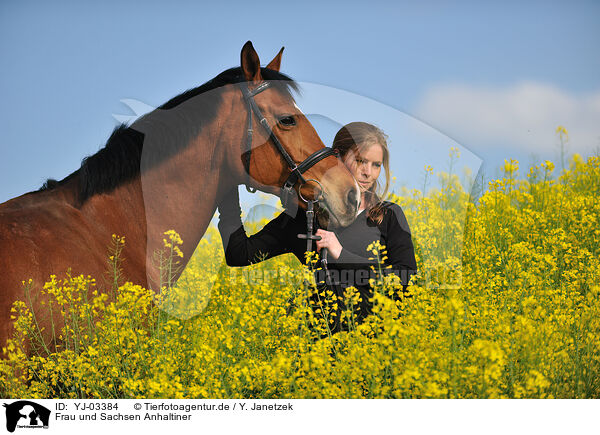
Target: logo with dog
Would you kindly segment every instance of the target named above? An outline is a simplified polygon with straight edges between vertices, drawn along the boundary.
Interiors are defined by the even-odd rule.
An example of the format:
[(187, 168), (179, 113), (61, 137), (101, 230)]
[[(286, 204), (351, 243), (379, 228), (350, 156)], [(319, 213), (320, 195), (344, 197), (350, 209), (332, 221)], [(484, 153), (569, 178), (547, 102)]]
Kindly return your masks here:
[(8, 404), (2, 404), (6, 409), (6, 427), (9, 432), (14, 432), (16, 428), (25, 429), (48, 428), (51, 411), (43, 406), (31, 401), (21, 400)]

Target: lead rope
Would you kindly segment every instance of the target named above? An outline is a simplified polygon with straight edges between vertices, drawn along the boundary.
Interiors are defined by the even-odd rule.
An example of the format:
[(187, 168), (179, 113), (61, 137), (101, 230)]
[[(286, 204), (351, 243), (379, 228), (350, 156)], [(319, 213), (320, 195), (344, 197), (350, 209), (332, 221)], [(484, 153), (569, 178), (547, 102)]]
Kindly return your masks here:
[(314, 221), (314, 203), (319, 201), (317, 200), (312, 200), (306, 201), (307, 203), (306, 217), (307, 217), (307, 234), (298, 234), (297, 237), (301, 239), (305, 239), (307, 241), (307, 245), (306, 252), (312, 252), (312, 242), (321, 240), (321, 236), (313, 235)]
[[(321, 305), (321, 294), (326, 290), (330, 290), (338, 296), (338, 289), (331, 279), (327, 264), (327, 258), (328, 252), (327, 248), (322, 248), (320, 261), (322, 277), (319, 277), (319, 268), (314, 268), (314, 263), (310, 260), (307, 265), (313, 274), (315, 280), (316, 294)], [(301, 239), (306, 239), (307, 243), (306, 252), (312, 252), (312, 242), (321, 240), (321, 236), (313, 234), (314, 228), (314, 204), (319, 199), (311, 200), (307, 200), (302, 198), (307, 204), (306, 216), (307, 220), (307, 234), (298, 234), (297, 237)], [(329, 316), (334, 313), (325, 314), (327, 310), (321, 306), (324, 318), (327, 335), (330, 339), (332, 335), (330, 320)], [(309, 304), (310, 296), (308, 291), (310, 284), (304, 279), (305, 297), (305, 301)], [(335, 344), (332, 351), (336, 354)], [(338, 318), (333, 321), (340, 321)], [(337, 309), (335, 315), (338, 315)]]
[[(320, 294), (329, 289), (337, 296), (341, 298), (339, 283), (333, 281), (330, 275), (327, 262), (328, 252), (327, 248), (322, 248), (320, 262), (322, 277), (319, 277), (319, 268), (314, 268), (314, 262), (309, 261), (307, 265), (313, 274), (315, 281), (317, 299), (320, 301)], [(301, 200), (307, 204), (306, 210), (307, 228), (306, 234), (301, 233), (296, 236), (300, 239), (304, 239), (307, 241), (306, 252), (312, 252), (312, 242), (321, 240), (321, 236), (315, 235), (314, 230), (318, 223), (317, 221), (315, 226), (315, 217), (314, 204), (319, 201), (321, 194), (315, 196), (315, 199), (307, 199), (302, 194), (302, 184), (298, 190), (298, 194)], [(309, 290), (310, 285), (306, 279), (304, 280), (305, 298), (305, 303), (308, 304), (310, 299)], [(329, 315), (324, 317), (327, 335), (330, 339), (332, 334)], [(306, 182), (312, 181), (319, 185), (321, 193), (323, 191), (321, 184), (317, 181), (309, 178)], [(336, 353), (335, 346), (333, 348), (334, 354)], [(325, 308), (323, 308), (323, 314), (325, 315)], [(334, 321), (338, 322), (341, 320), (337, 319)], [(299, 333), (302, 335), (302, 328)], [(336, 309), (336, 316), (338, 314)]]
[[(320, 200), (318, 199), (308, 200), (301, 196), (301, 197), (307, 204), (306, 216), (307, 220), (307, 230), (306, 234), (297, 234), (298, 239), (304, 239), (307, 241), (306, 252), (311, 252), (313, 240), (317, 241), (321, 240), (321, 236), (314, 235), (314, 204)], [(324, 289), (324, 286), (332, 288), (333, 283), (330, 276), (328, 268), (328, 251), (326, 247), (321, 250), (320, 261), (321, 269), (323, 270), (324, 280), (319, 279), (317, 271), (309, 265), (314, 276), (316, 285), (319, 291)]]

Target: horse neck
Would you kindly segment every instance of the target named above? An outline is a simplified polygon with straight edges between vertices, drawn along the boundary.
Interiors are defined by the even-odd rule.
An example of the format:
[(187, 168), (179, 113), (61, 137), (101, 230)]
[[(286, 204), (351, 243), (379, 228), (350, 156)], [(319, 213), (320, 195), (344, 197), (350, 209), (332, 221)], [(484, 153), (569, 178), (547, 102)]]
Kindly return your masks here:
[[(163, 247), (164, 233), (169, 230), (175, 230), (184, 241), (183, 250), (186, 259), (190, 256), (204, 233), (215, 211), (220, 172), (220, 162), (211, 162), (213, 144), (204, 137), (197, 137), (191, 146), (161, 166), (145, 172), (141, 177), (141, 184), (147, 224), (149, 248), (159, 249)], [(206, 153), (207, 162), (199, 165), (195, 164), (200, 156), (198, 152)]]
[[(144, 204), (147, 232), (146, 267), (149, 283), (152, 287), (159, 281), (160, 274), (156, 262), (156, 252), (166, 254), (169, 250), (163, 241), (169, 238), (164, 234), (170, 230), (178, 232), (184, 244), (180, 247), (183, 257), (178, 259), (182, 268), (187, 264), (210, 223), (215, 211), (218, 195), (238, 184), (237, 177), (233, 176), (226, 161), (229, 143), (225, 144), (226, 139), (222, 134), (221, 114), (217, 114), (216, 118), (205, 125), (195, 137), (189, 139), (189, 143), (163, 163), (143, 171), (140, 180)], [(173, 278), (179, 278), (177, 274)]]
[(167, 252), (163, 240), (169, 238), (164, 234), (169, 230), (175, 230), (184, 242), (180, 247), (184, 258), (176, 258), (183, 267), (188, 262), (208, 226), (216, 208), (215, 203), (219, 178), (217, 173), (206, 166), (194, 172), (185, 164), (186, 152), (170, 161), (117, 188), (108, 194), (95, 195), (84, 204), (82, 211), (88, 221), (95, 224), (101, 238), (106, 239), (105, 246), (109, 244), (111, 234), (125, 236), (125, 245), (123, 266), (125, 279), (138, 283), (151, 286), (158, 281), (159, 273), (155, 253)]
[[(208, 116), (199, 131), (182, 126), (181, 119), (187, 119), (174, 111), (158, 112), (150, 115), (133, 124), (131, 128), (138, 128), (145, 135), (141, 164), (140, 176), (108, 193), (90, 198), (88, 209), (98, 221), (110, 218), (113, 223), (111, 233), (126, 236), (125, 256), (130, 255), (124, 263), (124, 275), (146, 272), (136, 281), (154, 288), (161, 278), (156, 259), (158, 253), (167, 254), (164, 240), (169, 238), (164, 234), (170, 230), (176, 231), (183, 241), (181, 248), (183, 258), (177, 258), (181, 266), (186, 266), (215, 213), (217, 197), (240, 183), (243, 175), (239, 157), (243, 132), (243, 113), (231, 113), (235, 109), (232, 98), (221, 98), (215, 112)], [(240, 125), (239, 130), (224, 127), (223, 119), (227, 119), (235, 125)], [(100, 216), (103, 212), (111, 216)]]

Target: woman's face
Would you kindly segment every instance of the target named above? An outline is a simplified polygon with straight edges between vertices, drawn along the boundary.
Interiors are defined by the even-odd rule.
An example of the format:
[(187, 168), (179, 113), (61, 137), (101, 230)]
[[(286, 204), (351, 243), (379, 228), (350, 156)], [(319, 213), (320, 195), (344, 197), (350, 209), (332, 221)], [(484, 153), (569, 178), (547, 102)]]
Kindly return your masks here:
[(350, 150), (345, 157), (344, 162), (359, 184), (361, 194), (370, 189), (379, 177), (383, 161), (383, 151), (382, 146), (378, 143), (374, 143), (361, 151), (357, 150)]

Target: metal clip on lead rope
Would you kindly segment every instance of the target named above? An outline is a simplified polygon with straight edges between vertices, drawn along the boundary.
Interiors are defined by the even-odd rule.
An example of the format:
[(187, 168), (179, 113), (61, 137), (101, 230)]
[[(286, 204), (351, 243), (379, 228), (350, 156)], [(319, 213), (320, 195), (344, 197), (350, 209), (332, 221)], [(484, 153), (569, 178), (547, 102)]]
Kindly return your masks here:
[(307, 241), (307, 245), (306, 252), (312, 252), (312, 244), (313, 240), (316, 241), (321, 240), (321, 236), (313, 235), (314, 227), (314, 204), (319, 201), (321, 194), (320, 192), (318, 196), (315, 196), (315, 199), (310, 200), (304, 197), (301, 192), (302, 186), (310, 181), (314, 182), (319, 185), (321, 193), (323, 191), (321, 185), (318, 181), (313, 179), (310, 179), (305, 181), (307, 182), (299, 186), (298, 191), (299, 196), (303, 201), (307, 203), (306, 217), (307, 219), (307, 230), (306, 234), (298, 234), (297, 237), (301, 239), (305, 239)]

